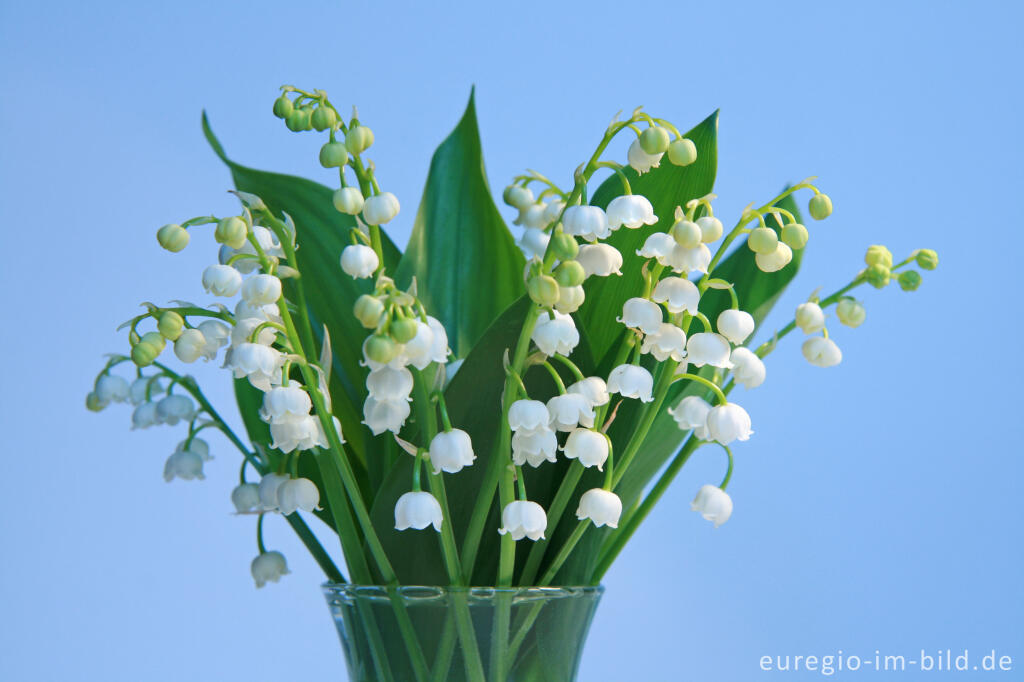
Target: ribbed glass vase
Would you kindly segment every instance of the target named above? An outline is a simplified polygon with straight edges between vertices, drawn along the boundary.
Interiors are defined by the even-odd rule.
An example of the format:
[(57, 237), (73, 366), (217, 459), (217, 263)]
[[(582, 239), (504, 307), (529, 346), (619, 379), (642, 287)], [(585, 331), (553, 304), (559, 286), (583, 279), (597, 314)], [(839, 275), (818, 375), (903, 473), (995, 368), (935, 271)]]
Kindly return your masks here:
[(351, 682), (572, 682), (576, 675), (589, 627), (604, 588), (600, 587), (514, 588), (383, 587), (327, 584), (323, 588), (343, 645)]

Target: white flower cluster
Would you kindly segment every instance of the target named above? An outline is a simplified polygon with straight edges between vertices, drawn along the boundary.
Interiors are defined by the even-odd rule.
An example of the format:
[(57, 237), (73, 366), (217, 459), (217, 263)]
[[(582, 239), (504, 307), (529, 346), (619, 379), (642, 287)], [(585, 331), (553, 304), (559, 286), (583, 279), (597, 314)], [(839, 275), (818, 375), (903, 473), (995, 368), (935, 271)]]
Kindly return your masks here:
[(821, 332), (823, 336), (810, 336), (803, 343), (801, 348), (803, 356), (812, 364), (819, 367), (831, 367), (839, 364), (842, 359), (842, 353), (838, 346), (827, 334), (824, 312), (816, 301), (809, 301), (799, 305), (796, 310), (795, 317), (795, 324), (804, 334), (813, 335)]
[(262, 477), (259, 483), (242, 483), (232, 491), (231, 499), (238, 513), (271, 512), (279, 512), (285, 516), (300, 510), (310, 512), (319, 509), (320, 494), (316, 486), (311, 480), (304, 478), (293, 478), (284, 474), (268, 473)]

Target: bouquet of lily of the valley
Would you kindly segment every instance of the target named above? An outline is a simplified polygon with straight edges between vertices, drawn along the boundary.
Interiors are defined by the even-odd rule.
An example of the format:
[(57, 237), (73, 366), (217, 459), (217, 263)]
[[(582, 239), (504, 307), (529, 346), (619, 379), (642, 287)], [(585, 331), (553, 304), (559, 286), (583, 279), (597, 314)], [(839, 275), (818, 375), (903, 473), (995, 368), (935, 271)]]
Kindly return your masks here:
[[(750, 391), (766, 381), (765, 357), (794, 329), (805, 334), (800, 351), (814, 366), (833, 367), (842, 357), (828, 313), (849, 329), (865, 321), (865, 309), (851, 293), (863, 285), (914, 290), (937, 262), (935, 251), (919, 250), (897, 262), (883, 245), (868, 248), (865, 260), (833, 294), (813, 295), (796, 309), (793, 321), (753, 342), (759, 325), (795, 275), (810, 234), (795, 199), (802, 193), (813, 221), (828, 219), (833, 203), (810, 178), (789, 186), (767, 202), (750, 204), (727, 227), (715, 212), (717, 112), (687, 132), (640, 109), (612, 121), (575, 172), (550, 178), (532, 170), (514, 179), (501, 195), (522, 230), (518, 242), (504, 222), (487, 183), (473, 102), (434, 156), (409, 243), (402, 252), (383, 228), (400, 218), (400, 203), (371, 159), (375, 133), (354, 113), (347, 120), (322, 91), (286, 86), (272, 109), (291, 131), (317, 131), (325, 137), (318, 163), (338, 172), (332, 187), (248, 168), (230, 160), (204, 117), (205, 137), (231, 171), (240, 205), (238, 215), (196, 217), (159, 228), (158, 243), (172, 253), (188, 247), (194, 235), (214, 261), (177, 295), (192, 296), (200, 284), (215, 302), (151, 304), (126, 323), (129, 353), (109, 356), (86, 402), (95, 411), (117, 401), (134, 404), (133, 428), (180, 424), (180, 440), (163, 467), (166, 480), (200, 480), (211, 456), (208, 433), (220, 432), (240, 456), (239, 485), (230, 493), (234, 507), (258, 525), (258, 553), (250, 568), (258, 588), (288, 572), (284, 555), (263, 546), (263, 523), (280, 519), (291, 526), (333, 583), (384, 586), (515, 587), (596, 585), (687, 460), (708, 444), (723, 453), (725, 476), (698, 488), (691, 508), (718, 527), (729, 519), (733, 505), (726, 490), (733, 468), (733, 446), (752, 437), (752, 418), (733, 396), (737, 384)], [(218, 361), (231, 374), (246, 434), (234, 433), (192, 377), (161, 357), (169, 344), (179, 362)], [(340, 539), (340, 557), (310, 529), (309, 514)]]

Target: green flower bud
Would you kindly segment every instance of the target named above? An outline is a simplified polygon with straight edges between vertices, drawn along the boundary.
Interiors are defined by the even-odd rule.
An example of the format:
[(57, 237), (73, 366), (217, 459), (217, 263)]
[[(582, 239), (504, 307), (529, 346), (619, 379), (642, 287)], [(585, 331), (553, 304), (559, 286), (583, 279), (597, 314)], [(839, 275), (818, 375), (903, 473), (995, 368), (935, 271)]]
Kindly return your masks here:
[(356, 299), (354, 306), (354, 315), (366, 329), (373, 329), (377, 327), (385, 311), (384, 304), (377, 298), (368, 294), (364, 294)]
[(889, 284), (891, 277), (891, 272), (889, 267), (881, 264), (876, 264), (870, 266), (866, 271), (866, 279), (872, 286), (878, 289), (883, 288)]
[(586, 275), (584, 268), (578, 261), (572, 260), (565, 260), (555, 270), (554, 275), (557, 282), (561, 287), (573, 287), (582, 285)]
[(150, 365), (154, 362), (161, 352), (161, 348), (149, 343), (141, 341), (132, 347), (131, 352), (131, 360), (139, 367), (145, 367)]
[(673, 224), (670, 230), (670, 234), (680, 246), (690, 249), (698, 247), (703, 240), (703, 232), (697, 223), (686, 220), (681, 220)]
[(846, 326), (853, 328), (860, 326), (863, 322), (866, 316), (866, 312), (862, 304), (854, 299), (850, 298), (843, 298), (838, 303), (836, 307), (836, 314), (840, 322)]
[(275, 100), (273, 106), (273, 115), (284, 120), (292, 113), (294, 108), (293, 103), (285, 94), (283, 94)]
[(748, 237), (747, 243), (749, 248), (756, 253), (768, 255), (774, 253), (778, 245), (779, 241), (778, 236), (774, 229), (767, 227), (758, 227), (753, 230)]
[(921, 249), (916, 253), (915, 260), (918, 266), (925, 270), (935, 270), (938, 264), (938, 256), (936, 251), (929, 249)]
[(790, 223), (783, 226), (781, 237), (782, 241), (795, 250), (803, 249), (808, 240), (809, 236), (807, 228), (801, 224), (797, 223)]
[(345, 145), (350, 153), (354, 155), (360, 154), (370, 147), (374, 141), (374, 136), (372, 130), (365, 126), (359, 125), (350, 129), (345, 138)]
[(549, 308), (558, 302), (560, 294), (558, 283), (553, 277), (545, 275), (538, 275), (533, 277), (528, 281), (527, 286), (528, 294), (535, 303)]
[(368, 357), (375, 362), (382, 364), (386, 364), (392, 360), (396, 356), (399, 351), (399, 346), (392, 340), (390, 336), (382, 334), (373, 334), (367, 341), (365, 347), (365, 351)]
[(818, 193), (811, 198), (809, 204), (809, 214), (816, 220), (823, 220), (832, 214), (832, 203), (828, 195), (822, 193)]
[(288, 129), (294, 132), (299, 132), (307, 129), (307, 125), (310, 125), (311, 112), (304, 108), (295, 108), (285, 119), (286, 125)]
[(877, 265), (882, 265), (887, 269), (892, 267), (893, 257), (890, 251), (884, 245), (873, 245), (868, 247), (865, 257), (865, 261), (868, 266)]
[(311, 116), (311, 124), (316, 130), (321, 131), (326, 130), (333, 127), (337, 121), (337, 116), (333, 108), (321, 105), (314, 110)]
[(670, 137), (669, 133), (665, 128), (658, 126), (651, 126), (642, 132), (639, 138), (640, 145), (646, 153), (654, 155), (663, 153), (667, 151), (670, 145)]
[(224, 244), (234, 249), (239, 249), (243, 247), (247, 241), (248, 227), (245, 221), (241, 218), (236, 216), (232, 216), (219, 221), (214, 233), (215, 239), (218, 243)]
[(94, 391), (87, 394), (85, 403), (88, 410), (95, 412), (101, 411), (108, 405)]
[(404, 344), (410, 342), (415, 338), (418, 328), (415, 319), (402, 316), (397, 316), (391, 323), (389, 327), (389, 331), (393, 339), (399, 343)]
[(691, 164), (697, 160), (697, 149), (695, 145), (691, 140), (683, 138), (673, 141), (668, 148), (668, 157), (671, 163), (678, 166), (686, 166)]
[(914, 270), (907, 270), (900, 273), (897, 278), (898, 283), (902, 290), (907, 291), (915, 291), (920, 285), (922, 280), (920, 273)]
[(190, 240), (190, 236), (187, 230), (178, 224), (168, 224), (160, 228), (157, 232), (157, 238), (160, 245), (165, 249), (173, 253), (179, 252), (187, 246)]
[(563, 261), (574, 259), (577, 255), (579, 251), (579, 245), (574, 236), (567, 234), (559, 229), (552, 237), (549, 246), (558, 260)]
[(328, 142), (322, 146), (319, 155), (319, 160), (322, 166), (326, 168), (339, 167), (344, 166), (348, 160), (348, 151), (343, 142)]
[(181, 336), (184, 326), (184, 320), (182, 316), (174, 311), (165, 311), (160, 317), (158, 321), (158, 329), (160, 334), (165, 338), (171, 341), (175, 341)]
[(529, 188), (518, 185), (508, 185), (503, 192), (503, 201), (508, 205), (521, 210), (534, 203), (534, 197), (532, 192)]
[(166, 343), (163, 335), (158, 332), (148, 332), (140, 338), (140, 343), (146, 343), (156, 348), (159, 353), (163, 351)]

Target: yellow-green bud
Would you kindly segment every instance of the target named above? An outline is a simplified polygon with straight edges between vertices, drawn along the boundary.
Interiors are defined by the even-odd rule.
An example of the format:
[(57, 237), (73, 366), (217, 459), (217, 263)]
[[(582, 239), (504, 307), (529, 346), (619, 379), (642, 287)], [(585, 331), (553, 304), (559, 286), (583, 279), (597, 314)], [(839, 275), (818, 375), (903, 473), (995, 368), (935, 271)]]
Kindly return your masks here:
[(573, 259), (578, 255), (579, 249), (579, 245), (574, 236), (565, 233), (559, 229), (552, 237), (550, 241), (549, 246), (558, 260), (565, 261)]
[(273, 106), (273, 115), (284, 120), (291, 114), (294, 108), (293, 103), (285, 94), (283, 94), (275, 100)]
[(162, 349), (150, 343), (141, 341), (132, 347), (131, 352), (131, 360), (139, 367), (143, 367), (151, 365), (160, 354)]
[(87, 394), (85, 402), (87, 409), (94, 412), (102, 411), (107, 405), (94, 390), (93, 392)]
[(691, 164), (697, 160), (697, 149), (695, 145), (691, 140), (683, 138), (673, 141), (668, 148), (668, 157), (671, 163), (678, 166), (686, 166)]
[(145, 333), (140, 339), (140, 343), (147, 343), (155, 348), (160, 352), (163, 351), (166, 343), (162, 334), (154, 331)]
[(554, 273), (555, 278), (558, 284), (563, 287), (573, 287), (582, 285), (586, 275), (584, 268), (578, 261), (572, 260), (565, 260), (556, 269)]
[(838, 303), (836, 307), (836, 314), (840, 322), (846, 326), (853, 328), (859, 327), (864, 321), (866, 316), (866, 312), (862, 304), (854, 299), (850, 298), (843, 298)]
[(168, 224), (160, 228), (157, 232), (157, 238), (160, 245), (165, 249), (171, 252), (176, 253), (184, 249), (188, 244), (190, 240), (190, 236), (187, 230), (178, 224)]
[(671, 227), (670, 234), (680, 246), (690, 249), (698, 247), (703, 240), (703, 232), (698, 224), (694, 222), (686, 220), (680, 220)]
[(228, 246), (234, 249), (239, 249), (243, 247), (247, 240), (248, 228), (246, 223), (242, 218), (235, 216), (221, 219), (218, 223), (214, 235), (217, 242)]
[(348, 160), (348, 151), (343, 142), (329, 142), (323, 145), (319, 153), (319, 161), (324, 168), (340, 167), (346, 164)]
[(808, 230), (802, 224), (796, 223), (790, 223), (783, 226), (781, 237), (782, 241), (795, 250), (803, 249), (808, 240), (809, 236)]
[(669, 133), (665, 128), (658, 126), (651, 126), (642, 132), (639, 138), (640, 145), (646, 153), (653, 155), (663, 153), (667, 151), (670, 145), (670, 137)]
[(392, 360), (396, 356), (399, 351), (399, 347), (389, 336), (382, 334), (373, 334), (367, 341), (365, 347), (365, 351), (368, 357), (375, 362), (382, 364), (386, 364)]
[(160, 334), (165, 338), (171, 341), (175, 341), (181, 336), (184, 326), (184, 320), (182, 316), (174, 311), (165, 311), (160, 317), (158, 321), (158, 329)]
[(374, 136), (372, 130), (365, 126), (359, 125), (350, 129), (345, 138), (345, 145), (349, 151), (354, 155), (360, 154), (370, 147), (374, 141)]
[(897, 278), (898, 283), (902, 290), (907, 291), (915, 291), (920, 285), (922, 280), (920, 273), (914, 270), (907, 270), (900, 273)]
[(809, 214), (816, 220), (823, 220), (832, 214), (832, 203), (829, 196), (822, 193), (817, 193), (809, 200)]
[(889, 267), (881, 264), (876, 264), (868, 267), (866, 271), (866, 279), (872, 286), (878, 289), (883, 288), (889, 284), (891, 277), (891, 272)]
[(399, 343), (404, 344), (410, 342), (415, 338), (418, 328), (415, 319), (402, 316), (398, 316), (390, 322), (389, 331), (393, 339)]
[(354, 315), (365, 328), (369, 329), (373, 329), (377, 327), (385, 311), (384, 304), (377, 298), (368, 294), (362, 294), (356, 301), (354, 305)]
[(316, 130), (321, 131), (326, 130), (334, 126), (337, 121), (337, 116), (333, 108), (321, 105), (314, 110), (311, 116), (311, 124)]
[(884, 265), (887, 269), (892, 267), (893, 257), (890, 251), (884, 245), (872, 245), (867, 248), (865, 259), (865, 263), (869, 266), (876, 265)]
[(935, 270), (938, 264), (938, 256), (936, 251), (929, 249), (921, 249), (916, 254), (915, 259), (918, 266), (925, 270)]
[(528, 293), (531, 299), (536, 303), (549, 308), (559, 301), (560, 293), (558, 283), (553, 277), (546, 275), (538, 275), (533, 277), (528, 281), (527, 286)]
[(767, 227), (758, 227), (751, 232), (748, 238), (747, 243), (750, 249), (756, 253), (765, 255), (774, 253), (779, 243), (778, 236), (774, 229)]
[(295, 108), (285, 119), (286, 125), (288, 129), (294, 132), (302, 131), (307, 129), (307, 125), (310, 125), (311, 112), (305, 108)]

